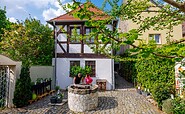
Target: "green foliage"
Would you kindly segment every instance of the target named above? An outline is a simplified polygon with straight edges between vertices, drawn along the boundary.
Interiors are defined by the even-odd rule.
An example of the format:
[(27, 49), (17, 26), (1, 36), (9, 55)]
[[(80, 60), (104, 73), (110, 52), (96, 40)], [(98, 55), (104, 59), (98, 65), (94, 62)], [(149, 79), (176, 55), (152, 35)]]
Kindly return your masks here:
[[(184, 49), (185, 47), (183, 43), (185, 40), (181, 40), (177, 41), (171, 38), (173, 35), (173, 27), (181, 24), (184, 20), (185, 16), (182, 9), (180, 10), (173, 5), (165, 4), (159, 0), (154, 1), (146, 0), (130, 0), (124, 1), (124, 3), (119, 5), (120, 0), (104, 0), (103, 7), (104, 9), (106, 5), (110, 5), (110, 10), (106, 10), (104, 14), (95, 14), (88, 8), (92, 8), (96, 7), (92, 4), (87, 4), (89, 3), (84, 4), (84, 7), (80, 7), (79, 11), (74, 9), (78, 8), (82, 4), (78, 1), (74, 0), (72, 1), (75, 3), (66, 5), (65, 10), (69, 8), (76, 11), (72, 14), (77, 18), (84, 19), (88, 20), (85, 22), (86, 26), (91, 27), (95, 27), (91, 34), (92, 36), (97, 37), (98, 32), (98, 41), (95, 41), (96, 46), (92, 46), (92, 49), (97, 53), (101, 53), (121, 61), (125, 58), (118, 55), (111, 55), (110, 51), (113, 50), (117, 51), (122, 46), (128, 45), (134, 48), (129, 50), (131, 54), (136, 53), (142, 53), (143, 57), (147, 57), (151, 54), (161, 57), (172, 58), (181, 58), (185, 57)], [(147, 42), (143, 40), (139, 39), (139, 35), (144, 33), (147, 29), (152, 29), (157, 31), (167, 29), (166, 35), (167, 34), (166, 40), (168, 44), (160, 47), (166, 47), (161, 50), (155, 43), (151, 41)], [(107, 29), (106, 24), (110, 24), (111, 20), (115, 20), (120, 17), (122, 21), (132, 21), (140, 27), (140, 28), (122, 32), (114, 27), (115, 31)], [(94, 21), (93, 19), (97, 16), (104, 16), (108, 17), (104, 20)], [(147, 14), (149, 15), (143, 18), (143, 13)], [(140, 45), (135, 45), (136, 40)], [(178, 4), (180, 4), (180, 1), (174, 1)], [(150, 15), (150, 13), (155, 13), (155, 15)], [(156, 6), (157, 10), (152, 9)], [(110, 43), (113, 45), (106, 45)], [(159, 6), (163, 5), (163, 7)], [(88, 2), (88, 0), (85, 1)], [(123, 25), (126, 26), (128, 25)], [(145, 39), (147, 38), (142, 38)]]
[(4, 10), (0, 8), (0, 43), (2, 39), (3, 38), (1, 38), (4, 33), (3, 29), (4, 29), (8, 30), (10, 23), (7, 19), (6, 14), (5, 8)]
[(3, 98), (1, 98), (0, 101), (0, 108), (3, 108), (5, 103), (5, 99)]
[(185, 100), (182, 99), (178, 97), (176, 97), (173, 101), (173, 113), (176, 114), (185, 114)]
[(85, 66), (84, 71), (84, 75), (87, 74), (91, 75), (92, 73), (92, 68), (88, 66)]
[(36, 84), (39, 84), (43, 82), (44, 81), (43, 78), (37, 78), (36, 80)]
[(60, 90), (60, 86), (56, 86), (55, 88), (55, 92), (56, 91)]
[(165, 83), (155, 83), (157, 84), (153, 84), (156, 85), (152, 88), (151, 92), (152, 90), (152, 95), (157, 102), (158, 103), (158, 107), (161, 108), (162, 106), (162, 101), (167, 99), (170, 98), (170, 89), (172, 88)]
[(87, 74), (91, 75), (92, 73), (92, 68), (88, 66), (86, 66), (83, 68), (79, 66), (72, 66), (70, 69), (70, 76), (73, 77), (78, 75), (78, 73), (81, 73), (84, 78), (86, 75)]
[[(126, 62), (122, 63), (127, 67), (130, 63), (133, 67), (134, 63), (128, 61), (132, 60), (136, 61), (135, 65), (138, 83), (144, 88), (151, 90), (153, 95), (159, 106), (163, 105), (162, 104), (162, 100), (169, 98), (169, 94), (174, 92), (174, 84), (175, 80), (174, 67), (175, 64), (174, 61), (179, 60), (185, 57), (185, 48), (184, 39), (179, 40), (171, 39), (173, 31), (173, 27), (178, 25), (182, 23), (185, 19), (184, 7), (179, 8), (177, 5), (166, 4), (160, 0), (156, 0), (151, 2), (151, 0), (127, 0), (124, 4), (118, 5), (118, 0), (104, 0), (104, 6), (108, 4), (110, 5), (112, 9), (106, 13), (110, 15), (110, 17), (102, 21), (93, 21), (94, 15), (88, 9), (88, 7), (93, 7), (91, 6), (86, 7), (74, 13), (75, 17), (82, 19), (87, 19), (86, 26), (92, 26), (96, 28), (90, 33), (96, 37), (98, 32), (98, 42), (95, 41), (96, 46), (91, 48), (96, 52), (101, 53), (106, 55), (117, 60), (124, 61)], [(149, 41), (149, 42), (139, 39), (139, 35), (150, 29), (158, 31), (166, 29), (167, 31), (168, 37), (166, 37), (167, 44), (162, 45), (158, 45), (153, 41)], [(123, 21), (132, 21), (139, 26), (137, 30), (134, 29), (129, 31), (123, 32), (118, 32), (119, 30), (112, 31), (106, 28), (105, 24), (107, 24), (118, 17)], [(136, 58), (128, 58), (117, 55), (117, 54), (113, 55), (109, 52), (113, 50), (118, 51), (120, 48), (127, 45), (133, 47), (128, 51), (130, 55), (140, 55)], [(75, 0), (74, 0), (74, 4), (67, 6), (73, 10), (80, 6), (80, 2), (75, 3)], [(135, 74), (135, 69), (127, 68), (126, 71), (129, 74), (125, 74), (126, 76)], [(151, 12), (155, 12), (155, 15), (143, 17), (142, 12), (150, 14)], [(177, 0), (173, 2), (178, 4), (183, 5), (184, 1), (182, 0)], [(157, 5), (158, 11), (151, 9)], [(135, 45), (136, 40), (140, 45)], [(106, 45), (111, 43), (113, 45)], [(163, 6), (161, 8), (161, 2)], [(164, 1), (170, 1), (166, 0)]]
[(31, 84), (31, 80), (30, 76), (29, 67), (25, 66), (23, 66), (21, 70), (20, 78), (18, 79), (17, 79), (15, 87), (13, 102), (13, 104), (17, 107), (22, 107), (28, 105), (28, 100), (31, 100), (32, 98)]
[(173, 109), (173, 106), (172, 101), (174, 100), (170, 99), (167, 99), (163, 101), (162, 108), (163, 111), (168, 114), (173, 114), (173, 110), (172, 112)]
[(159, 108), (161, 108), (162, 104), (162, 101), (170, 97), (170, 94), (174, 94), (174, 85), (175, 81), (174, 72), (174, 63), (171, 59), (156, 57), (158, 56), (156, 56), (151, 55), (146, 58), (143, 58), (140, 56), (137, 57), (140, 58), (137, 62), (136, 60), (136, 67), (135, 65), (137, 72), (137, 83), (143, 87), (141, 88), (146, 88), (150, 90), (151, 93), (152, 91), (152, 95), (154, 98), (158, 103)]
[(140, 60), (138, 60), (136, 64), (137, 72), (137, 80), (141, 85), (142, 86), (151, 90), (154, 86), (154, 84), (161, 83), (166, 83), (168, 85), (174, 85), (174, 67), (174, 62), (170, 59), (157, 57), (157, 56), (150, 55), (148, 58), (143, 58), (139, 56)]
[(11, 24), (10, 28), (12, 29), (8, 30), (4, 30), (4, 33), (2, 37), (2, 41), (0, 43), (1, 48), (0, 51), (2, 54), (6, 55), (14, 60), (21, 61), (22, 61), (24, 65), (30, 65), (28, 64), (39, 65), (51, 65), (51, 61), (53, 54), (54, 46), (54, 42), (53, 38), (52, 31), (48, 26), (49, 25), (44, 25), (38, 20), (32, 18), (28, 18), (30, 19), (27, 19), (21, 23), (21, 22)]
[(73, 77), (77, 76), (79, 72), (80, 74), (82, 72), (82, 68), (79, 66), (75, 66), (77, 65), (73, 66), (70, 68), (70, 76)]

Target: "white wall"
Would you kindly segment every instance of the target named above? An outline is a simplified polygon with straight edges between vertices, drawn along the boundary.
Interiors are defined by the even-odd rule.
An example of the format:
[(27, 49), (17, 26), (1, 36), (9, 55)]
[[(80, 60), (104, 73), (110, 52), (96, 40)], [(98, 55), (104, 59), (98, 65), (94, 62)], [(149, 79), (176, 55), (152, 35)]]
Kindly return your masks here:
[(85, 61), (88, 60), (96, 61), (96, 77), (92, 77), (93, 79), (93, 84), (96, 84), (96, 79), (105, 79), (107, 80), (107, 84), (106, 86), (107, 90), (111, 90), (112, 88), (112, 70), (113, 64), (111, 62), (113, 61), (110, 59), (97, 59), (91, 58), (93, 59), (87, 58), (57, 58), (57, 85), (58, 85), (63, 89), (64, 89), (69, 85), (73, 83), (73, 78), (69, 77), (70, 71), (70, 61), (78, 60), (80, 61), (80, 65), (81, 67), (85, 66)]

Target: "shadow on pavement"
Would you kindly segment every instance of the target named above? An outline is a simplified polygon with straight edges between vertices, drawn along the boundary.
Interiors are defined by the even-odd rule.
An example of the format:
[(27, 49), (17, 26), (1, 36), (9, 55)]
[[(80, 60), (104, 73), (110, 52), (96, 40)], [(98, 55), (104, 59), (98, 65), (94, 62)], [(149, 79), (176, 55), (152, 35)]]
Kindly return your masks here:
[(98, 106), (96, 110), (103, 110), (110, 109), (114, 108), (118, 106), (118, 102), (116, 101), (115, 97), (109, 97), (101, 96), (103, 97), (99, 97), (98, 100)]

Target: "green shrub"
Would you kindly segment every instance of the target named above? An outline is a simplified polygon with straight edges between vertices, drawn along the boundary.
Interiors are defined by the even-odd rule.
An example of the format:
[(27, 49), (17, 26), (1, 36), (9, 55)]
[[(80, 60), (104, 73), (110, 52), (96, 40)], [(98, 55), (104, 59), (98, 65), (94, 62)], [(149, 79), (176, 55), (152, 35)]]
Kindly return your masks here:
[(91, 76), (92, 72), (92, 68), (88, 66), (86, 66), (83, 68), (79, 66), (72, 66), (70, 69), (70, 76), (73, 77), (78, 75), (78, 73), (81, 73), (83, 78), (84, 77), (85, 77), (86, 74), (90, 74)]
[(166, 99), (165, 101), (164, 99), (162, 106), (162, 110), (168, 114), (173, 114), (173, 103), (172, 105), (173, 100), (171, 99)]
[(174, 99), (173, 102), (173, 113), (176, 114), (185, 114), (185, 100), (182, 99), (178, 97)]
[(5, 99), (3, 98), (1, 99), (0, 100), (0, 108), (4, 107), (5, 101)]
[(78, 75), (78, 73), (82, 73), (82, 68), (79, 66), (72, 66), (70, 69), (70, 76), (73, 77), (74, 77)]
[(56, 86), (55, 88), (55, 92), (56, 91), (60, 90), (60, 86)]
[[(174, 63), (171, 59), (164, 58), (160, 58), (155, 56), (150, 56), (147, 58), (143, 58), (143, 59), (136, 62), (137, 76), (137, 80), (141, 85), (142, 86), (151, 90), (153, 89), (154, 84), (161, 83), (166, 83), (166, 85), (174, 85), (175, 80), (174, 67), (175, 64)], [(172, 91), (174, 91), (173, 89)]]
[(158, 104), (158, 106), (161, 110), (162, 106), (162, 101), (167, 99), (170, 98), (171, 93), (170, 92), (170, 87), (168, 86), (164, 83), (159, 83), (155, 84), (154, 88), (152, 90), (152, 95), (157, 102)]
[(24, 67), (26, 66), (22, 67), (20, 77), (16, 82), (16, 84), (14, 94), (13, 104), (17, 107), (22, 107), (28, 105), (28, 100), (31, 100), (32, 98), (31, 83), (29, 68), (30, 67)]

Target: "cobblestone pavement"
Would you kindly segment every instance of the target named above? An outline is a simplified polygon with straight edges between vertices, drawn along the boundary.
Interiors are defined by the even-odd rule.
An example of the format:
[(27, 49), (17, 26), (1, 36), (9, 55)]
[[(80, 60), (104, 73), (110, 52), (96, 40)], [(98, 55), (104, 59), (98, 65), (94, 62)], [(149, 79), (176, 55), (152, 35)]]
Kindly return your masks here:
[[(109, 91), (103, 92), (99, 92), (99, 101), (97, 109), (87, 112), (81, 113), (78, 114), (162, 114), (162, 112), (157, 109), (158, 108), (154, 106), (147, 101), (144, 96), (137, 94), (135, 90), (133, 89), (122, 89), (124, 90)], [(61, 106), (52, 106), (48, 105), (50, 96), (48, 96), (26, 107), (22, 108), (16, 108), (6, 109), (0, 112), (0, 114), (75, 114), (75, 113), (69, 110), (68, 105), (67, 103)], [(65, 97), (67, 97), (66, 94)]]

